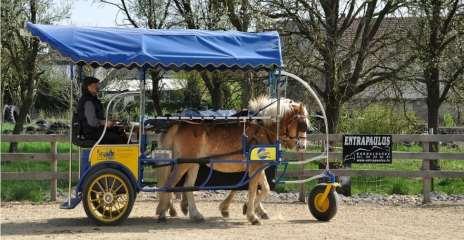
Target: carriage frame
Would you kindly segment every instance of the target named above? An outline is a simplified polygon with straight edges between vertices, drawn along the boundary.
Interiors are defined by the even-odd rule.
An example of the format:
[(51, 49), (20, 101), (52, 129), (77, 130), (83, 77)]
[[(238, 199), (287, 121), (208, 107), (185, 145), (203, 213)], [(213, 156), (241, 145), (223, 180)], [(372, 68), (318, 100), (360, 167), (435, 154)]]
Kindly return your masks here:
[[(216, 186), (208, 184), (213, 174), (213, 169), (211, 168), (206, 179), (201, 183), (192, 187), (177, 186), (173, 187), (159, 186), (153, 186), (145, 182), (144, 167), (151, 166), (156, 168), (160, 167), (171, 166), (174, 173), (178, 164), (192, 163), (207, 164), (222, 163), (245, 164), (247, 168), (254, 163), (265, 163), (261, 170), (271, 167), (284, 166), (282, 173), (273, 179), (274, 183), (299, 184), (322, 178), (325, 182), (316, 186), (308, 195), (308, 203), (311, 213), (319, 220), (328, 221), (335, 215), (337, 207), (335, 189), (338, 185), (335, 181), (335, 176), (329, 171), (328, 156), (328, 126), (324, 108), (319, 98), (315, 92), (304, 80), (293, 74), (285, 72), (282, 65), (273, 66), (266, 68), (269, 76), (268, 83), (269, 91), (277, 101), (278, 110), (280, 106), (279, 86), (283, 82), (283, 77), (292, 79), (300, 83), (315, 99), (321, 111), (325, 125), (326, 143), (325, 150), (320, 156), (300, 161), (284, 160), (278, 133), (274, 143), (270, 144), (247, 145), (248, 140), (245, 133), (242, 137), (243, 154), (245, 161), (228, 160), (211, 158), (197, 159), (178, 159), (169, 157), (159, 158), (147, 151), (148, 142), (148, 135), (145, 126), (145, 109), (146, 101), (145, 96), (146, 72), (152, 67), (148, 65), (137, 66), (140, 83), (139, 92), (132, 92), (119, 94), (113, 97), (109, 102), (106, 109), (106, 118), (108, 122), (110, 107), (115, 100), (126, 95), (135, 94), (140, 96), (139, 107), (140, 111), (138, 139), (137, 143), (117, 144), (108, 145), (100, 144), (107, 128), (107, 123), (99, 140), (90, 148), (80, 150), (79, 169), (79, 181), (75, 187), (74, 194), (71, 194), (71, 173), (69, 177), (69, 185), (68, 200), (61, 205), (61, 209), (73, 209), (82, 201), (87, 215), (98, 224), (109, 225), (121, 223), (129, 214), (138, 192), (179, 192), (209, 190), (235, 190), (245, 186), (254, 175), (248, 177), (248, 171), (244, 172), (240, 180), (236, 184)], [(323, 159), (327, 160), (326, 169), (320, 174), (303, 180), (281, 180), (285, 175), (288, 165), (300, 165)], [(156, 118), (176, 121), (189, 120), (221, 120), (241, 121), (245, 124), (249, 121), (266, 118), (253, 116), (235, 117), (154, 117)], [(83, 64), (96, 63), (88, 60), (71, 65), (71, 79), (74, 78), (74, 66), (77, 65), (77, 79), (82, 81), (83, 73), (82, 68)], [(54, 43), (42, 35), (35, 24), (28, 23), (28, 27), (32, 34), (54, 47)], [(92, 201), (100, 201), (117, 209), (117, 211), (101, 209), (93, 205)], [(120, 189), (124, 189), (126, 198), (124, 207), (119, 207), (118, 197)], [(102, 178), (107, 182), (105, 188), (100, 185)], [(219, 70), (226, 70), (231, 69), (224, 65)], [(70, 103), (70, 114), (72, 114), (72, 98)], [(90, 193), (97, 191), (101, 188), (101, 194)], [(72, 156), (70, 147), (70, 170)], [(275, 130), (279, 132), (279, 121)], [(112, 179), (112, 184), (108, 184), (108, 179)], [(135, 123), (131, 128), (131, 136), (134, 128)], [(72, 131), (69, 139), (72, 143)], [(66, 52), (59, 52), (66, 57)], [(95, 66), (103, 66), (102, 63)], [(163, 68), (170, 70), (168, 66)], [(114, 186), (119, 187), (116, 191)]]

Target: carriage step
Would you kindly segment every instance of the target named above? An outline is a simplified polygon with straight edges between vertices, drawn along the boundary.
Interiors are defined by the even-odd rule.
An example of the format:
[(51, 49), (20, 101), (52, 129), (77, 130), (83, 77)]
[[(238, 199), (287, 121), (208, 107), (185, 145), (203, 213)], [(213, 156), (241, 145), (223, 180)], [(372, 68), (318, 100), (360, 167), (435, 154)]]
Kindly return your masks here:
[(81, 199), (80, 197), (73, 197), (75, 198), (71, 198), (71, 200), (69, 202), (67, 201), (63, 203), (60, 205), (60, 209), (73, 209), (80, 203)]

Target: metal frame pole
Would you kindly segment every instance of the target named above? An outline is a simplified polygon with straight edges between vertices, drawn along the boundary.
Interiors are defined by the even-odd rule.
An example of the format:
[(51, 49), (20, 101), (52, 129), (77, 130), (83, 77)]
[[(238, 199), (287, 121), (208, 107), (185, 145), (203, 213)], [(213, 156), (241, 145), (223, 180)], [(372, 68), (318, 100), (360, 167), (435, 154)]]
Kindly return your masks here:
[(143, 68), (139, 68), (140, 91), (140, 100), (139, 104), (140, 104), (140, 115), (139, 136), (139, 143), (140, 155), (143, 155), (145, 151), (145, 134), (144, 125), (145, 105), (145, 85), (146, 79), (145, 69)]
[[(73, 91), (74, 71), (74, 66), (72, 63), (69, 67), (70, 73), (70, 90), (69, 111), (69, 119), (70, 123), (69, 134), (69, 155), (68, 176), (68, 206), (72, 205), (71, 204), (71, 198), (72, 178), (72, 150), (73, 146), (72, 141), (72, 134), (73, 134), (72, 130), (73, 126), (72, 127), (73, 105), (73, 100), (74, 102), (73, 95)], [(83, 69), (81, 68), (77, 68), (81, 71)]]

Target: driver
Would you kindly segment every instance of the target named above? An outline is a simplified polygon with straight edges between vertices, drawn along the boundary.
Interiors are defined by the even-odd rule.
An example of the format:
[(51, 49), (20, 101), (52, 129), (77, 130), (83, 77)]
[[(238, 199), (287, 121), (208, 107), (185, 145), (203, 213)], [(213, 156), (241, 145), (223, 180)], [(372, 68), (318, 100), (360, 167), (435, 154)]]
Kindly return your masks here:
[[(104, 110), (101, 101), (97, 97), (99, 89), (99, 79), (92, 77), (86, 77), (82, 84), (82, 97), (79, 99), (77, 109), (79, 124), (86, 139), (97, 141), (100, 137), (102, 135), (106, 120), (105, 121)], [(105, 135), (99, 144), (127, 144), (127, 137), (123, 131), (119, 128), (114, 126), (114, 122), (109, 120), (108, 119)]]

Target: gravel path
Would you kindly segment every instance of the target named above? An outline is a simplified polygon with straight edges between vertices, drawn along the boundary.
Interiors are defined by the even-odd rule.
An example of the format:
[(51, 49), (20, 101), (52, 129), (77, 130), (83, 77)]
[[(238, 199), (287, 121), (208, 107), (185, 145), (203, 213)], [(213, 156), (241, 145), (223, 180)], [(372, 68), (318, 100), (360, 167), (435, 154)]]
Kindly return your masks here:
[(181, 239), (212, 239), (216, 240), (231, 239), (266, 239), (270, 240), (287, 239), (434, 239), (463, 239), (464, 233), (464, 201), (442, 201), (429, 205), (408, 205), (394, 206), (342, 200), (337, 214), (331, 222), (317, 222), (310, 214), (305, 204), (288, 202), (284, 203), (266, 203), (265, 207), (269, 212), (272, 219), (263, 221), (263, 226), (251, 226), (241, 214), (241, 203), (234, 203), (231, 207), (231, 216), (228, 220), (221, 217), (217, 209), (219, 202), (199, 200), (198, 207), (206, 218), (205, 222), (195, 223), (183, 216), (169, 219), (167, 223), (158, 223), (154, 216), (155, 202), (139, 199), (135, 204), (129, 219), (120, 226), (114, 227), (98, 227), (91, 224), (87, 219), (81, 204), (74, 210), (60, 210), (56, 204), (3, 203), (1, 210), (1, 238), (5, 240), (12, 239), (117, 239), (168, 239), (172, 240)]

